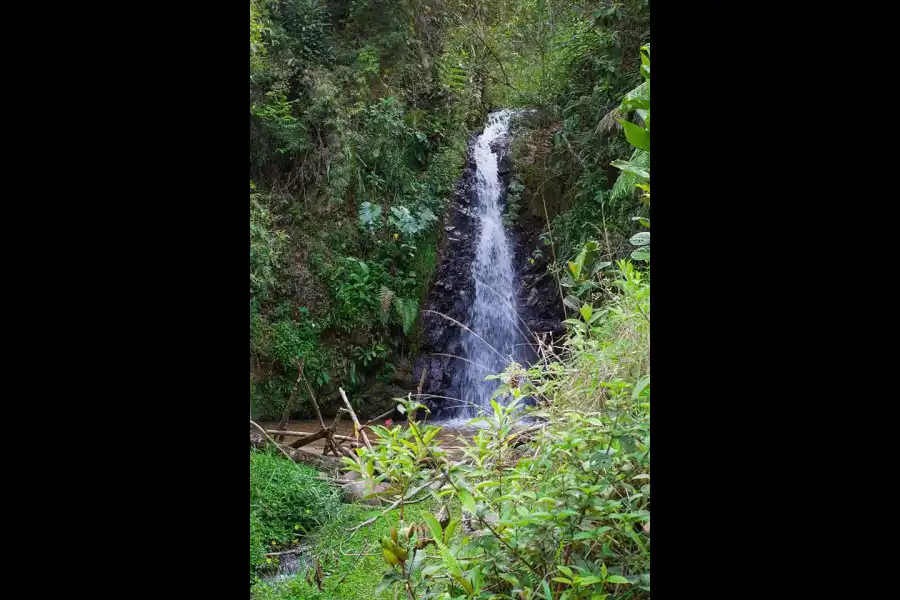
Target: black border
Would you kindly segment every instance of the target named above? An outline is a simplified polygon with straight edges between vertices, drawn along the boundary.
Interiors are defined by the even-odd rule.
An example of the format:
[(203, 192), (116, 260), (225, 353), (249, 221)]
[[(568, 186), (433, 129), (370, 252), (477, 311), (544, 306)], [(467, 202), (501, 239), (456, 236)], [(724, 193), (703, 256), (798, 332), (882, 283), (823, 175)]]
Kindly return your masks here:
[[(741, 596), (759, 581), (761, 555), (770, 563), (788, 522), (780, 496), (795, 464), (785, 456), (786, 431), (772, 424), (790, 414), (790, 400), (775, 398), (777, 372), (798, 360), (791, 329), (797, 306), (773, 289), (773, 255), (791, 244), (769, 230), (775, 220), (787, 232), (797, 226), (789, 188), (772, 191), (773, 163), (793, 153), (774, 154), (776, 109), (790, 88), (802, 37), (778, 38), (772, 24), (785, 16), (756, 7), (662, 1), (652, 5), (654, 258), (653, 277), (653, 503), (653, 586), (659, 598)], [(122, 385), (128, 400), (115, 403), (115, 422), (133, 418), (147, 434), (129, 438), (123, 474), (136, 481), (122, 501), (140, 522), (140, 544), (131, 544), (128, 557), (140, 561), (140, 590), (159, 587), (159, 596), (233, 597), (247, 585), (248, 530), (246, 428), (247, 411), (248, 293), (246, 139), (248, 58), (245, 9), (179, 7), (160, 16), (146, 40), (152, 50), (143, 84), (129, 97), (128, 114), (141, 120), (142, 131), (128, 136), (125, 145), (147, 145), (122, 178), (140, 199), (128, 199), (127, 231), (139, 241), (122, 255), (142, 265), (138, 282), (125, 299), (130, 308), (121, 320), (128, 341)], [(132, 590), (135, 583), (133, 570), (125, 574)], [(759, 582), (758, 591), (773, 589), (771, 583)]]

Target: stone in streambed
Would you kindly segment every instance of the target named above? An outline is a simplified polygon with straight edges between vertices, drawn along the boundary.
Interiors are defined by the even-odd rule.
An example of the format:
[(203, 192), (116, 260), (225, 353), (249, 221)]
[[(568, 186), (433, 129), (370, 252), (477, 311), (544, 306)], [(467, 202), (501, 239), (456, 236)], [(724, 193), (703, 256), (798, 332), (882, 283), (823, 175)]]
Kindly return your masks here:
[(375, 506), (379, 506), (381, 503), (379, 499), (371, 494), (383, 494), (389, 487), (385, 484), (378, 484), (372, 487), (371, 482), (362, 480), (356, 480), (342, 486), (343, 501), (347, 503), (358, 503)]

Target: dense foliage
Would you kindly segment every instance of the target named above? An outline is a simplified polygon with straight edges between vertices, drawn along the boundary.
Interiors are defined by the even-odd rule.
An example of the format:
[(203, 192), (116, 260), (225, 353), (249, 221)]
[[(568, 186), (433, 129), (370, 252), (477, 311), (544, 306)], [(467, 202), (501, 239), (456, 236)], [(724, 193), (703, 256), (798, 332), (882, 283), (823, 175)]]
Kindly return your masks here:
[(417, 346), (419, 310), (435, 265), (438, 223), (463, 165), (467, 138), (481, 123), (489, 107), (537, 107), (514, 144), (516, 179), (511, 213), (539, 214), (553, 221), (544, 233), (556, 275), (602, 227), (605, 260), (624, 257), (635, 228), (633, 217), (646, 218), (646, 210), (627, 185), (613, 187), (616, 173), (609, 163), (630, 157), (617, 120), (619, 99), (640, 81), (637, 47), (649, 37), (647, 0), (570, 3), (557, 0), (502, 0), (489, 4), (428, 0), (251, 0), (250, 5), (250, 65), (251, 391), (256, 413), (281, 415), (301, 361), (310, 380), (328, 394), (340, 380), (350, 392), (366, 393), (376, 381), (386, 382)]
[(290, 392), (300, 360), (314, 385), (328, 387), (337, 378), (353, 392), (376, 378), (390, 379), (393, 361), (415, 349), (419, 307), (435, 264), (438, 216), (443, 212), (462, 167), (469, 131), (483, 118), (484, 108), (473, 77), (455, 72), (445, 51), (454, 44), (455, 19), (468, 17), (469, 7), (409, 1), (325, 2), (314, 0), (252, 0), (250, 46), (251, 360), (253, 400), (258, 413), (279, 415)]
[[(567, 312), (565, 339), (541, 344), (535, 365), (512, 364), (500, 375), (494, 403), (460, 459), (441, 446), (438, 427), (423, 420), (428, 409), (408, 398), (399, 404), (409, 422), (375, 429), (373, 450), (362, 448), (345, 466), (370, 484), (383, 483), (396, 508), (371, 511), (337, 502), (337, 492), (308, 469), (269, 453), (251, 451), (251, 593), (258, 599), (397, 598), (552, 600), (644, 599), (650, 597), (650, 218), (650, 15), (647, 0), (500, 0), (488, 4), (451, 0), (250, 0), (250, 322), (251, 398), (257, 412), (279, 416), (296, 382), (298, 363), (321, 398), (341, 386), (357, 400), (391, 378), (417, 350), (419, 311), (435, 267), (440, 221), (463, 165), (467, 140), (492, 107), (532, 107), (514, 125), (507, 225), (540, 218), (543, 244), (531, 258), (546, 254)], [(290, 546), (306, 535), (308, 568), (283, 585), (258, 581), (278, 565), (263, 553)]]

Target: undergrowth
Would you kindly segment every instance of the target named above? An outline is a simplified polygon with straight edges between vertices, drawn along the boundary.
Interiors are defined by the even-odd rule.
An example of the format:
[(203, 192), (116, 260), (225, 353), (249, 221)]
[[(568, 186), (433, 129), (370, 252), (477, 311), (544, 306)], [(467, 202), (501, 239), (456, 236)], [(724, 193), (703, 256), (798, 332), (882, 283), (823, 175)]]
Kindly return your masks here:
[(340, 501), (337, 489), (318, 478), (318, 473), (315, 469), (289, 461), (272, 450), (260, 451), (250, 448), (250, 581), (258, 581), (260, 576), (277, 570), (278, 559), (264, 557), (265, 553), (282, 551), (295, 546), (299, 540), (320, 526), (331, 521), (340, 511)]
[[(305, 571), (292, 580), (277, 584), (259, 583), (252, 589), (255, 600), (373, 600), (377, 598), (394, 598), (391, 593), (375, 593), (376, 589), (382, 578), (383, 560), (379, 540), (389, 535), (391, 526), (396, 526), (399, 521), (399, 511), (395, 510), (371, 525), (360, 529), (351, 535), (348, 530), (363, 521), (373, 508), (354, 504), (346, 504), (341, 506), (335, 518), (317, 531), (312, 542), (309, 555), (319, 562), (323, 576), (321, 592), (312, 575), (307, 582)], [(407, 521), (419, 521), (426, 512), (435, 510), (435, 501), (428, 501), (404, 508)]]

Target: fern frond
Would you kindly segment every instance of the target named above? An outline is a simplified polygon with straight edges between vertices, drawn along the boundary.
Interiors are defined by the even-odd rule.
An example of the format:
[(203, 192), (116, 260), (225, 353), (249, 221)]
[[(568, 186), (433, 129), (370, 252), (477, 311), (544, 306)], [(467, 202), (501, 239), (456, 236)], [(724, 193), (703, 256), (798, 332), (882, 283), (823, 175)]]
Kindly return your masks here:
[(379, 295), (379, 299), (381, 311), (382, 316), (387, 316), (388, 312), (389, 312), (392, 300), (395, 296), (394, 292), (385, 286), (381, 286)]
[(407, 335), (413, 328), (418, 318), (419, 312), (419, 303), (417, 299), (413, 298), (403, 299), (395, 296), (393, 299), (393, 304), (395, 321), (402, 326), (404, 335)]
[[(625, 171), (621, 171), (610, 192), (609, 197), (611, 202), (619, 201), (627, 198), (634, 193), (636, 183), (638, 183), (637, 178), (634, 174)], [(650, 162), (650, 156), (648, 152), (636, 148), (631, 157), (630, 162), (644, 166), (649, 170)]]
[(458, 59), (451, 54), (446, 54), (438, 59), (437, 64), (438, 73), (441, 83), (455, 93), (462, 93), (468, 83), (469, 76), (466, 70), (462, 65), (458, 63)]
[(385, 286), (382, 285), (379, 292), (379, 304), (380, 306), (379, 319), (382, 325), (387, 325), (390, 317), (390, 312), (392, 300), (395, 298), (394, 292)]
[[(621, 110), (621, 106), (617, 106), (610, 111), (600, 120), (596, 129), (596, 133), (607, 134), (615, 130), (620, 132), (622, 128), (617, 119), (624, 119), (628, 118), (628, 113)], [(634, 88), (627, 93), (623, 101), (631, 100), (635, 98), (650, 99), (650, 91), (649, 82), (645, 81)], [(640, 117), (644, 120), (645, 116), (646, 111), (638, 111)]]
[(419, 312), (418, 300), (414, 298), (408, 298), (403, 304), (402, 321), (403, 331), (405, 335), (411, 331), (417, 320)]

